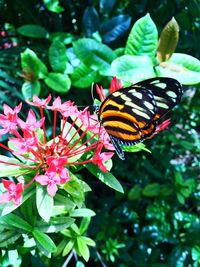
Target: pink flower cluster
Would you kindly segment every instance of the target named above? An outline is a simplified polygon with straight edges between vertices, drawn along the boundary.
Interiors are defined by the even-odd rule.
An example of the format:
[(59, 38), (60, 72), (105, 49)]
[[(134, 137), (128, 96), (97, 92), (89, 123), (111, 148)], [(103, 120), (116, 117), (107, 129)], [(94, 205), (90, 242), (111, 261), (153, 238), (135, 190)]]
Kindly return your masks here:
[[(38, 121), (33, 110), (29, 110), (27, 117), (25, 121), (20, 118), (19, 114), (22, 108), (22, 103), (12, 109), (4, 103), (4, 115), (0, 113), (0, 135), (9, 134), (9, 142), (13, 146), (7, 146), (4, 144), (0, 144), (1, 147), (12, 153), (14, 158), (21, 159), (18, 163), (14, 163), (0, 159), (0, 164), (14, 165), (19, 166), (28, 172), (35, 173), (31, 181), (26, 181), (25, 176), (23, 182), (15, 183), (16, 182), (2, 179), (2, 183), (7, 192), (0, 195), (0, 203), (8, 202), (11, 200), (17, 205), (21, 202), (23, 190), (33, 182), (38, 182), (43, 186), (47, 186), (48, 195), (55, 196), (58, 186), (61, 186), (70, 180), (69, 168), (71, 165), (92, 163), (97, 165), (102, 172), (108, 172), (104, 163), (113, 156), (114, 152), (102, 152), (103, 147), (113, 149), (113, 146), (110, 144), (108, 135), (98, 122), (97, 118), (90, 114), (87, 107), (83, 111), (79, 111), (76, 105), (70, 101), (62, 103), (60, 97), (56, 98), (50, 106), (51, 96), (43, 100), (40, 99), (35, 95), (32, 102), (26, 101), (35, 107), (39, 107), (40, 113), (40, 118)], [(44, 115), (47, 110), (53, 113), (53, 120), (52, 133), (50, 137), (46, 128), (46, 124), (47, 117)], [(20, 181), (16, 176), (15, 181)]]

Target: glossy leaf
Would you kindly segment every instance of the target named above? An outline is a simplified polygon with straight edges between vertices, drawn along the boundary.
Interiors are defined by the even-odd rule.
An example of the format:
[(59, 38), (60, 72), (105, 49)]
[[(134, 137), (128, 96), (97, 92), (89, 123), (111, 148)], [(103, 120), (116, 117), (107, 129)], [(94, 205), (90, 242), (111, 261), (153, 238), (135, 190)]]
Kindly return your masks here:
[(93, 81), (98, 82), (101, 78), (101, 76), (98, 71), (94, 70), (93, 70), (82, 63), (76, 68), (75, 69), (73, 73), (72, 73), (70, 77), (72, 82), (72, 85), (76, 86), (78, 88), (86, 88), (90, 87), (93, 82)]
[(56, 246), (51, 238), (47, 235), (36, 229), (34, 229), (32, 233), (35, 240), (44, 251), (48, 251), (49, 253), (57, 251), (56, 250)]
[(112, 62), (110, 71), (110, 75), (115, 76), (115, 75), (120, 79), (134, 83), (135, 83), (144, 79), (155, 77), (154, 68), (153, 70), (152, 62), (150, 58), (146, 56), (137, 56), (126, 55), (119, 57)]
[(149, 14), (147, 14), (147, 15), (138, 20), (134, 25), (129, 35), (126, 45), (125, 50), (125, 54), (133, 55), (138, 56), (148, 56), (153, 59), (154, 59), (157, 48), (158, 40), (158, 35), (156, 26), (151, 18)]
[(64, 9), (61, 5), (60, 7), (59, 0), (43, 0), (44, 3), (47, 9), (52, 12), (59, 13), (64, 11)]
[(41, 231), (41, 232), (48, 233), (53, 233), (61, 231), (71, 226), (72, 223), (74, 223), (74, 219), (69, 217), (63, 217), (59, 216), (59, 217), (52, 218), (48, 223), (42, 221), (37, 223), (36, 225), (37, 229)]
[(101, 25), (101, 27), (100, 31), (102, 35), (103, 42), (105, 43), (109, 43), (114, 41), (118, 38), (122, 36), (129, 28), (130, 27), (131, 19), (128, 15), (119, 15), (112, 18)]
[(83, 26), (85, 34), (87, 37), (91, 37), (93, 33), (99, 30), (99, 16), (97, 11), (94, 6), (89, 6), (84, 10), (82, 22), (83, 22)]
[[(27, 172), (27, 168), (20, 166), (17, 165), (21, 165), (21, 162), (15, 158), (13, 158), (5, 156), (0, 155), (0, 167), (1, 171), (0, 173), (0, 177), (6, 177), (13, 176), (15, 177)], [(1, 162), (5, 162), (6, 163), (1, 163)], [(14, 165), (15, 163), (16, 165), (16, 166)]]
[(93, 69), (94, 70), (104, 70), (109, 69), (111, 63), (115, 58), (116, 57), (113, 51), (107, 46), (103, 44), (92, 39), (87, 38), (83, 38), (73, 43), (73, 48), (75, 53), (80, 60), (87, 66)]
[(169, 60), (170, 56), (171, 57), (175, 50), (178, 42), (179, 36), (179, 27), (175, 19), (173, 17), (167, 24), (163, 30), (162, 31), (160, 36), (158, 48), (157, 53), (158, 60), (161, 62), (164, 61)]
[(67, 74), (56, 73), (50, 72), (44, 80), (47, 85), (53, 90), (60, 93), (65, 93), (69, 90), (71, 86), (71, 82)]
[(21, 65), (23, 69), (25, 76), (25, 78), (27, 74), (29, 82), (31, 77), (31, 81), (34, 81), (38, 79), (42, 79), (45, 78), (48, 72), (48, 71), (45, 65), (37, 56), (35, 52), (28, 48), (23, 52), (21, 54)]
[(63, 73), (65, 71), (68, 58), (67, 57), (67, 52), (64, 44), (59, 41), (54, 41), (51, 45), (49, 49), (49, 54), (48, 52), (49, 60), (50, 64), (54, 72), (59, 72)]
[(86, 262), (90, 259), (89, 258), (90, 255), (88, 247), (84, 239), (80, 236), (81, 237), (77, 237), (77, 244), (78, 250), (80, 254), (84, 259)]
[(97, 166), (92, 164), (88, 164), (87, 166), (86, 164), (86, 168), (94, 175), (100, 180), (108, 186), (121, 193), (124, 193), (124, 191), (121, 185), (117, 179), (109, 172), (104, 172), (100, 171), (98, 167)]
[(46, 29), (43, 27), (39, 25), (30, 24), (28, 25), (24, 25), (18, 28), (17, 31), (22, 35), (27, 36), (25, 37), (40, 38), (46, 38), (48, 37), (48, 33)]
[(82, 209), (75, 209), (73, 210), (69, 213), (71, 217), (90, 217), (95, 216), (95, 212), (90, 209), (84, 208), (80, 208)]
[(1, 226), (2, 224), (6, 226), (10, 226), (14, 228), (20, 229), (24, 231), (31, 232), (32, 228), (33, 227), (24, 220), (18, 216), (14, 214), (9, 214), (0, 218), (0, 222)]
[(38, 184), (36, 188), (36, 201), (37, 209), (39, 214), (44, 220), (44, 221), (48, 222), (52, 214), (53, 207), (53, 203), (54, 203), (53, 199), (47, 192), (46, 187), (42, 186)]
[(35, 95), (39, 96), (41, 88), (40, 83), (39, 81), (29, 82), (28, 81), (26, 82), (22, 85), (22, 93), (25, 99), (27, 99), (32, 100), (33, 96), (34, 95)]

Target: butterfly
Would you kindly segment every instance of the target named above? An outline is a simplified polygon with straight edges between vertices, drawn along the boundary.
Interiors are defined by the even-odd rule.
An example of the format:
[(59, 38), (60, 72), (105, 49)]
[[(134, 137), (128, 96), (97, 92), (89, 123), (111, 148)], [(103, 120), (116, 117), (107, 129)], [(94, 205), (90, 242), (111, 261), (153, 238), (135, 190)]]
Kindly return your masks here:
[(125, 159), (124, 152), (121, 146), (127, 146), (134, 145), (144, 140), (149, 137), (155, 132), (159, 119), (162, 117), (180, 102), (183, 92), (181, 84), (176, 80), (172, 78), (166, 78), (162, 77), (160, 78), (154, 78), (145, 80), (137, 83), (129, 87), (120, 89), (107, 96), (98, 109), (98, 118), (101, 124), (107, 132), (119, 158), (123, 160)]

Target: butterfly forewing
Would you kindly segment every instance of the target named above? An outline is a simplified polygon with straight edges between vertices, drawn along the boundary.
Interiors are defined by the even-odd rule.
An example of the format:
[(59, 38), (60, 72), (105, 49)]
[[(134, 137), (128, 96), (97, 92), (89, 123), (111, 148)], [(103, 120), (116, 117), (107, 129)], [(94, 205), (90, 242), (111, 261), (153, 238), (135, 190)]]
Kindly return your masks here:
[(176, 80), (172, 78), (164, 78), (160, 77), (162, 78), (154, 78), (150, 79), (140, 82), (135, 85), (144, 88), (148, 88), (149, 91), (151, 91), (154, 97), (156, 103), (157, 109), (157, 113), (155, 119), (157, 119), (161, 117), (174, 107), (179, 103), (183, 92), (182, 91), (182, 87), (180, 83)]

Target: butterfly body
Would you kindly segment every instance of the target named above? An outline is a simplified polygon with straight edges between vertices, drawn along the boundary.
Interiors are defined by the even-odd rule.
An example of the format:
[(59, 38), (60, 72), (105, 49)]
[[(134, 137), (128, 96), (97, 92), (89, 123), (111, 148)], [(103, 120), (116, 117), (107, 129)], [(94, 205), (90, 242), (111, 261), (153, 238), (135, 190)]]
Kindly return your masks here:
[(159, 119), (175, 106), (180, 101), (182, 94), (182, 88), (180, 84), (177, 80), (170, 78), (153, 78), (138, 83), (129, 87), (120, 89), (109, 95), (102, 103), (98, 112), (99, 120), (109, 135), (118, 155), (122, 159), (124, 159), (124, 153), (121, 146), (127, 146), (136, 144), (151, 136), (155, 131)]

